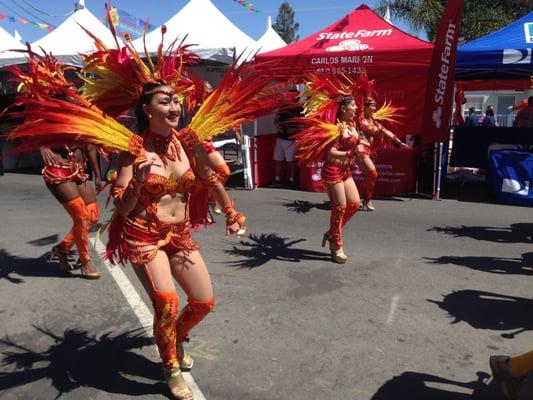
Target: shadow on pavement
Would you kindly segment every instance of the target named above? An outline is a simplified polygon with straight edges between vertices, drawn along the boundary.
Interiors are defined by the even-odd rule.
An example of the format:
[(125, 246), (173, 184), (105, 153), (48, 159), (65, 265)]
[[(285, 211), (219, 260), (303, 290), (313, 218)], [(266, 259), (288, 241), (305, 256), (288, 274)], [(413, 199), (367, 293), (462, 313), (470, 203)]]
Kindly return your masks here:
[(243, 260), (233, 261), (228, 263), (233, 267), (244, 268), (253, 268), (261, 266), (273, 260), (293, 263), (311, 260), (320, 261), (330, 261), (329, 254), (305, 249), (291, 247), (300, 242), (306, 241), (306, 239), (298, 239), (290, 241), (288, 238), (283, 238), (275, 234), (252, 234), (238, 244), (240, 245), (233, 245), (233, 249), (225, 250), (225, 254), (246, 258)]
[(533, 318), (531, 312), (533, 308), (533, 300), (529, 299), (476, 290), (462, 290), (451, 293), (445, 296), (442, 302), (428, 299), (429, 302), (436, 304), (442, 309), (448, 312), (454, 319), (453, 324), (463, 321), (467, 323), (476, 329), (486, 329), (498, 331), (513, 331), (515, 332), (502, 333), (501, 337), (509, 339), (514, 338), (517, 334), (533, 330)]
[(451, 264), (465, 267), (480, 271), (499, 274), (520, 275), (533, 275), (533, 252), (524, 253), (521, 258), (482, 257), (468, 256), (444, 256), (436, 258), (423, 257), (430, 263), (444, 265)]
[(39, 247), (50, 246), (58, 242), (59, 238), (59, 234), (53, 234), (55, 235), (51, 235), (33, 240), (26, 243)]
[[(48, 349), (41, 351), (33, 349), (24, 343), (17, 343), (7, 337), (0, 340), (3, 370), (0, 374), (0, 391), (45, 379), (50, 381), (58, 391), (57, 398), (82, 386), (90, 387), (109, 393), (117, 393), (135, 396), (150, 394), (162, 394), (167, 392), (166, 384), (160, 381), (162, 377), (160, 366), (131, 350), (152, 344), (152, 340), (144, 335), (144, 330), (140, 329), (126, 332), (115, 336), (111, 333), (106, 333), (97, 338), (82, 330), (68, 329), (61, 335), (57, 335), (47, 328), (35, 326), (36, 331), (34, 335), (44, 335), (53, 343)], [(138, 376), (159, 382), (154, 383), (143, 383), (124, 375)], [(12, 367), (13, 371), (5, 372), (7, 366)]]
[(305, 214), (309, 212), (313, 209), (323, 210), (330, 211), (331, 209), (330, 202), (326, 200), (321, 203), (312, 202), (301, 200), (288, 201), (287, 199), (282, 199), (288, 202), (283, 203), (283, 206), (289, 209), (289, 211), (295, 212), (299, 214)]
[(489, 241), (499, 243), (529, 243), (533, 242), (533, 223), (517, 223), (512, 225), (508, 228), (503, 228), (479, 226), (470, 226), (452, 227), (448, 226), (444, 227), (434, 227), (427, 230), (451, 235), (454, 237), (469, 237), (478, 240)]
[(394, 377), (385, 383), (373, 396), (370, 400), (498, 400), (502, 398), (499, 389), (494, 381), (488, 382), (490, 375), (481, 371), (477, 373), (477, 379), (469, 382), (462, 382), (448, 379), (429, 374), (412, 372), (408, 371)]
[(78, 276), (76, 275), (64, 274), (60, 272), (57, 263), (49, 261), (50, 256), (50, 251), (37, 258), (23, 258), (11, 255), (3, 249), (0, 249), (0, 279), (5, 279), (14, 284), (18, 284), (25, 283), (23, 277), (31, 276), (32, 277), (64, 277), (68, 278)]

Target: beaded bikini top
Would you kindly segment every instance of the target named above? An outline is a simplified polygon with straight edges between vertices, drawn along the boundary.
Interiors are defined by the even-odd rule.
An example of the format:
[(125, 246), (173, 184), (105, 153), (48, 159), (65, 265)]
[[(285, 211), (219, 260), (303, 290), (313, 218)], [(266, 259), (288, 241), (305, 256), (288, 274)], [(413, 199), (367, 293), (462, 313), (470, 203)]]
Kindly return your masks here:
[(144, 182), (141, 190), (142, 194), (151, 198), (155, 197), (159, 198), (168, 194), (174, 198), (179, 193), (184, 193), (191, 192), (195, 182), (196, 178), (193, 170), (190, 168), (177, 179), (173, 174), (168, 177), (153, 173), (149, 174)]

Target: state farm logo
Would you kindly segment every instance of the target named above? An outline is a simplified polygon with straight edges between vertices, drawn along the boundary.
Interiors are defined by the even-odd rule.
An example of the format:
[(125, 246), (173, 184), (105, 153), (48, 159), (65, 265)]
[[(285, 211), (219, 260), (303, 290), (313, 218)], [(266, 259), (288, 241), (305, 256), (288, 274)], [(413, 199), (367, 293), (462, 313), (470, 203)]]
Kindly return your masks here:
[(517, 49), (503, 49), (503, 55), (502, 64), (530, 64), (532, 61), (532, 49), (524, 49), (523, 50)]
[(533, 22), (529, 22), (524, 24), (525, 36), (526, 43), (533, 43)]
[(369, 49), (369, 45), (361, 43), (361, 41), (357, 39), (348, 39), (350, 40), (345, 40), (338, 43), (337, 45), (328, 47), (327, 46), (326, 51), (330, 52), (349, 51), (359, 51)]
[(440, 128), (442, 125), (442, 108), (443, 107), (439, 106), (434, 111), (432, 115), (432, 119), (434, 123), (436, 128)]

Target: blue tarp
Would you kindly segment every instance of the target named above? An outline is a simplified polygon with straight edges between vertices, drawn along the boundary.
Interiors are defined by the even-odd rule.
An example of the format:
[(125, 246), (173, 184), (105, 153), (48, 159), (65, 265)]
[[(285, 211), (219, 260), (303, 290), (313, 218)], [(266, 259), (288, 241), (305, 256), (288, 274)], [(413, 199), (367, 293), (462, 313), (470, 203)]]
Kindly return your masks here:
[(456, 66), (456, 80), (484, 79), (529, 78), (533, 73), (533, 12), (532, 12), (513, 23), (497, 31), (462, 45), (458, 47)]
[(533, 153), (514, 151), (503, 150), (499, 151), (492, 151), (489, 156), (489, 172), (487, 176), (487, 182), (496, 200), (501, 203), (528, 206), (533, 206)]

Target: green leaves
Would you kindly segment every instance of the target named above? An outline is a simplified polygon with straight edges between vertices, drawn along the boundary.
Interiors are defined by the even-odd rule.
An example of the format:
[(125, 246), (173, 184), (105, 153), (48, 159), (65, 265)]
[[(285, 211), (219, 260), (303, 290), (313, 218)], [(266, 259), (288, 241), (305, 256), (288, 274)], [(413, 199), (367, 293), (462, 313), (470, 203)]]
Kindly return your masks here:
[(280, 6), (276, 20), (272, 27), (280, 36), (287, 44), (289, 44), (299, 39), (299, 35), (297, 33), (300, 24), (294, 21), (295, 14), (292, 8), (286, 0)]
[[(461, 36), (467, 41), (472, 40), (504, 27), (513, 21), (531, 12), (532, 0), (465, 0), (464, 5)], [(447, 0), (381, 0), (375, 11), (383, 15), (388, 5), (392, 17), (406, 22), (411, 25), (412, 29), (419, 33), (424, 32), (430, 41), (434, 41), (443, 11)]]

